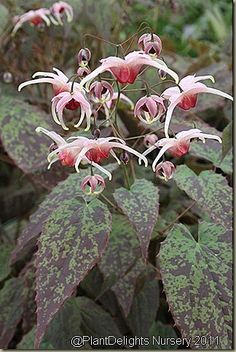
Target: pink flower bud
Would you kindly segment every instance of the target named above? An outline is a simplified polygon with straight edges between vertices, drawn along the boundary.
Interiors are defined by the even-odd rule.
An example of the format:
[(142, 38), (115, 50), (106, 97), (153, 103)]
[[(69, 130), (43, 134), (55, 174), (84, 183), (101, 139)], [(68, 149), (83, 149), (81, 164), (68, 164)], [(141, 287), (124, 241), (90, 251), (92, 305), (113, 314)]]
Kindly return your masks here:
[(148, 148), (153, 145), (158, 141), (158, 137), (154, 134), (150, 134), (150, 135), (145, 136), (144, 141), (143, 141), (145, 146)]
[(81, 185), (81, 189), (85, 194), (89, 195), (94, 194), (98, 194), (102, 192), (104, 190), (105, 186), (105, 182), (102, 176), (96, 174), (92, 176), (86, 176), (82, 182)]
[(144, 34), (139, 38), (138, 43), (139, 48), (147, 54), (153, 55), (155, 56), (159, 56), (162, 50), (162, 44), (161, 39), (155, 34), (147, 33), (145, 34)]
[(142, 122), (149, 124), (150, 124), (157, 120), (165, 113), (166, 109), (164, 103), (164, 99), (156, 95), (153, 95), (149, 96), (145, 96), (138, 100), (135, 106), (134, 113), (135, 116), (139, 118)]
[(167, 181), (172, 178), (176, 168), (174, 164), (172, 162), (168, 161), (163, 161), (165, 162), (159, 162), (161, 163), (157, 164), (155, 171), (156, 176)]
[(88, 48), (84, 48), (80, 50), (77, 57), (79, 66), (83, 67), (87, 66), (89, 61), (90, 61), (91, 57), (91, 53), (89, 49)]
[(93, 101), (97, 103), (104, 103), (111, 100), (113, 96), (114, 92), (112, 87), (108, 82), (104, 81), (96, 81), (90, 85), (90, 94)]
[(82, 78), (87, 76), (91, 71), (89, 68), (85, 67), (80, 67), (77, 69), (77, 73), (78, 77), (81, 77)]

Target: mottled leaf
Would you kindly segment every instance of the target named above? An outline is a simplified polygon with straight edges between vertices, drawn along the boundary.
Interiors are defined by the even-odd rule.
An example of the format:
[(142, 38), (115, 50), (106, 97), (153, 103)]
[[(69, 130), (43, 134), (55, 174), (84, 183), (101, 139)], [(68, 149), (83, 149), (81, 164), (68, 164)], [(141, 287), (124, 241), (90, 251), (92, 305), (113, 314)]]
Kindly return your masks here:
[(226, 180), (221, 174), (216, 174), (212, 171), (204, 171), (198, 176), (190, 169), (186, 165), (182, 165), (178, 167), (174, 175), (174, 179), (180, 189), (185, 191), (189, 197), (195, 200), (200, 207), (209, 213), (214, 222), (221, 224), (227, 228), (231, 228), (232, 224), (232, 189), (228, 185)]
[(36, 265), (37, 269), (36, 289), (37, 313), (38, 320), (36, 346), (38, 346), (43, 336), (48, 323), (64, 302), (66, 298), (70, 297), (76, 287), (88, 272), (97, 262), (100, 258), (107, 244), (108, 238), (111, 228), (111, 216), (106, 206), (96, 198), (88, 204), (75, 198), (64, 202), (54, 210), (44, 225), (43, 230), (38, 243), (39, 249), (37, 255)]
[(222, 157), (224, 158), (231, 149), (232, 147), (232, 135), (233, 129), (232, 122), (228, 124), (223, 131), (222, 140), (223, 138), (222, 151)]
[[(38, 209), (35, 213), (31, 215), (30, 220), (28, 224), (21, 234), (18, 239), (17, 245), (12, 254), (11, 259), (13, 263), (20, 259), (31, 248), (36, 244), (36, 241), (42, 229), (43, 224), (53, 211), (60, 205), (61, 205), (68, 200), (75, 198), (84, 197), (84, 194), (80, 188), (80, 184), (84, 177), (88, 175), (88, 170), (81, 170), (79, 174), (77, 173), (70, 175), (66, 180), (59, 183), (45, 199), (40, 205)], [(110, 164), (105, 167), (111, 172), (117, 168), (117, 164)], [(95, 197), (86, 197), (86, 199), (90, 198), (90, 200)], [(99, 171), (96, 173), (101, 174)]]
[[(232, 237), (231, 231), (226, 231), (223, 226), (205, 222), (202, 222), (199, 226), (197, 242), (186, 227), (181, 224), (174, 226), (161, 246), (159, 257), (162, 278), (170, 309), (176, 324), (182, 333), (182, 337), (191, 337), (191, 346), (194, 350), (195, 348), (220, 349), (231, 349), (232, 337)], [(206, 344), (200, 342), (197, 346), (197, 336), (211, 336), (213, 340), (207, 339)], [(218, 335), (220, 340), (215, 339)]]
[(147, 278), (142, 288), (134, 298), (130, 312), (127, 318), (127, 321), (134, 335), (137, 336), (143, 337), (148, 335), (149, 330), (154, 322), (157, 314), (157, 310), (159, 306), (159, 289), (158, 280), (154, 277), (155, 278), (147, 277)]
[(23, 297), (24, 299), (23, 290), (23, 281), (18, 278), (13, 278), (5, 282), (4, 286), (0, 292), (0, 348), (7, 348), (9, 343), (11, 340), (15, 332), (15, 330), (19, 322), (20, 322), (23, 311)]
[(228, 153), (224, 158), (222, 161), (222, 149), (221, 144), (215, 141), (211, 140), (207, 140), (206, 143), (202, 144), (201, 142), (193, 142), (191, 143), (190, 154), (208, 160), (214, 164), (212, 165), (214, 165), (219, 168), (223, 171), (228, 174), (232, 173), (232, 153)]
[(49, 188), (56, 185), (59, 180), (63, 179), (66, 175), (63, 170), (60, 174), (55, 173), (55, 169), (47, 170), (47, 159), (49, 143), (46, 143), (46, 137), (36, 133), (34, 128), (41, 126), (50, 130), (55, 129), (52, 125), (48, 115), (23, 101), (10, 96), (1, 96), (0, 117), (0, 138), (6, 151), (20, 169), (26, 174), (33, 175), (36, 180)]
[(118, 205), (127, 216), (129, 220), (134, 227), (137, 233), (140, 242), (141, 252), (144, 259), (148, 258), (147, 257), (149, 244), (154, 226), (157, 220), (159, 208), (159, 192), (158, 188), (153, 185), (152, 182), (143, 179), (141, 180), (136, 180), (134, 184), (132, 185), (130, 190), (123, 188), (117, 189), (114, 193), (114, 197)]
[(99, 264), (99, 268), (104, 275), (105, 287), (106, 289), (110, 288), (115, 294), (119, 303), (123, 310), (125, 315), (128, 315), (132, 302), (137, 278), (145, 268), (144, 263), (140, 259), (140, 250), (138, 241), (134, 230), (125, 217), (125, 216), (113, 214), (112, 223), (112, 230), (109, 241), (108, 247)]
[(0, 247), (0, 281), (4, 279), (9, 275), (11, 270), (10, 265), (10, 255), (13, 248), (13, 246), (8, 244), (1, 244)]
[(36, 270), (34, 266), (34, 259), (32, 262), (28, 262), (20, 274), (20, 275), (23, 279), (24, 285), (24, 302), (23, 306), (22, 323), (22, 328), (23, 332), (27, 332), (32, 329), (32, 328), (36, 323), (36, 306), (35, 297), (36, 293), (35, 286), (35, 272)]
[[(23, 337), (21, 341), (17, 346), (17, 349), (22, 350), (34, 350), (34, 344), (36, 329), (36, 327), (34, 327), (25, 335)], [(40, 345), (39, 349), (48, 350), (52, 350), (54, 349), (53, 345), (44, 338)], [(61, 336), (61, 331), (60, 334)]]

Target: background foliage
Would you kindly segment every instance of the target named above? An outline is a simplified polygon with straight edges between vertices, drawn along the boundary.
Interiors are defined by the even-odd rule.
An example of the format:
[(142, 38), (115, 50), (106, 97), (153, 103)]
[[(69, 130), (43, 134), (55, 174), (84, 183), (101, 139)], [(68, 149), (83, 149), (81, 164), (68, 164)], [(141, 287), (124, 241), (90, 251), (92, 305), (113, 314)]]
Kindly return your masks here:
[[(67, 0), (74, 7), (75, 17), (73, 22), (64, 26), (38, 30), (26, 25), (15, 38), (11, 38), (12, 17), (28, 10), (53, 4), (51, 0), (40, 1), (2, 0), (0, 7), (0, 94), (0, 208), (0, 348), (32, 349), (36, 332), (36, 300), (39, 304), (38, 315), (41, 324), (37, 334), (42, 338), (40, 349), (71, 349), (70, 338), (75, 335), (114, 336), (133, 336), (192, 337), (191, 347), (218, 349), (231, 348), (232, 330), (232, 239), (231, 235), (232, 207), (232, 155), (231, 126), (232, 114), (230, 101), (201, 95), (196, 109), (185, 112), (176, 109), (173, 126), (176, 131), (195, 126), (223, 137), (223, 150), (215, 143), (207, 140), (206, 145), (194, 142), (188, 155), (179, 160), (174, 179), (167, 183), (155, 178), (150, 168), (136, 168), (137, 179), (129, 191), (125, 187), (121, 171), (113, 173), (113, 179), (104, 192), (109, 202), (101, 198), (92, 200), (83, 196), (78, 184), (87, 173), (73, 174), (59, 166), (48, 172), (46, 160), (48, 149), (45, 138), (35, 134), (35, 127), (53, 128), (50, 116), (50, 90), (44, 86), (33, 87), (18, 94), (17, 85), (28, 78), (37, 70), (50, 71), (54, 65), (71, 75), (76, 69), (76, 55), (81, 47), (86, 46), (92, 50), (92, 66), (103, 56), (114, 54), (114, 47), (84, 34), (93, 34), (117, 43), (123, 41), (135, 33), (142, 22), (148, 23), (163, 41), (163, 54), (168, 65), (182, 77), (189, 73), (214, 74), (216, 81), (215, 87), (231, 94), (232, 86), (232, 65), (231, 54), (232, 32), (232, 2), (224, 0), (131, 0), (121, 1)], [(131, 136), (138, 135), (142, 129), (120, 105), (119, 114)], [(219, 337), (219, 340), (203, 340), (197, 346), (196, 335)], [(146, 78), (153, 82), (158, 78), (147, 70)], [(139, 95), (130, 92), (129, 97), (135, 101)], [(157, 123), (150, 126), (154, 131), (159, 127)], [(114, 171), (116, 166), (109, 164), (109, 170)], [(137, 48), (135, 40), (130, 50)], [(171, 345), (159, 348), (179, 348)], [(150, 216), (147, 220), (144, 215), (146, 211)], [(141, 87), (137, 81), (134, 86)], [(93, 226), (96, 222), (96, 233)]]

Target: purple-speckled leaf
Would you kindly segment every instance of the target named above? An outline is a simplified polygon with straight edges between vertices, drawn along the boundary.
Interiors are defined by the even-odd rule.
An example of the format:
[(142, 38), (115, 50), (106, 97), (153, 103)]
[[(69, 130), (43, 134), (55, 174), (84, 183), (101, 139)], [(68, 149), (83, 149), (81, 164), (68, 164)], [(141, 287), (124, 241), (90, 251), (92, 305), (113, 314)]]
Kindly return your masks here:
[(135, 229), (140, 242), (141, 252), (144, 259), (146, 260), (148, 252), (148, 248), (154, 226), (156, 222), (158, 217), (159, 207), (159, 191), (157, 187), (152, 184), (153, 183), (144, 179), (140, 179), (135, 181), (130, 190), (123, 188), (117, 189), (114, 193), (114, 198), (119, 206), (127, 217)]
[[(70, 199), (80, 197), (84, 197), (84, 193), (80, 190), (80, 184), (84, 177), (88, 175), (88, 170), (81, 170), (79, 174), (77, 173), (70, 175), (66, 180), (59, 183), (46, 198), (40, 205), (38, 209), (35, 213), (31, 215), (30, 220), (28, 224), (21, 234), (18, 239), (17, 245), (12, 254), (11, 259), (13, 263), (22, 258), (36, 243), (36, 241), (42, 229), (43, 224), (53, 211), (61, 204), (65, 201), (65, 202)], [(117, 168), (117, 164), (110, 164), (105, 167), (111, 172)], [(96, 173), (101, 174), (99, 171)], [(88, 197), (91, 199), (94, 197)]]
[(109, 210), (103, 203), (96, 199), (87, 204), (83, 200), (73, 199), (64, 202), (53, 211), (44, 225), (43, 230), (38, 242), (39, 249), (37, 255), (36, 265), (37, 269), (36, 278), (37, 323), (36, 346), (38, 346), (45, 332), (46, 327), (54, 315), (62, 305), (66, 298), (70, 297), (74, 290), (88, 272), (99, 260), (107, 244), (109, 234), (111, 230), (111, 216)]
[[(221, 225), (205, 222), (199, 223), (198, 238), (196, 241), (189, 231), (184, 225), (180, 224), (174, 226), (161, 246), (159, 257), (162, 278), (170, 309), (176, 324), (182, 333), (182, 337), (191, 338), (191, 347), (194, 349), (232, 349), (232, 312), (233, 308), (232, 293), (233, 289), (232, 278), (232, 232), (226, 229)], [(205, 339), (197, 338), (205, 335)]]
[(48, 148), (49, 144), (45, 136), (37, 134), (35, 130), (36, 127), (41, 126), (50, 130), (56, 128), (51, 123), (50, 116), (21, 100), (8, 96), (1, 97), (0, 116), (0, 138), (4, 147), (4, 148), (10, 157), (23, 172), (27, 174), (47, 188), (51, 188), (56, 185), (58, 181), (64, 179), (67, 175), (62, 167), (56, 168), (57, 172), (54, 169), (47, 171), (47, 163)]
[(221, 174), (216, 174), (212, 171), (204, 171), (198, 177), (189, 167), (182, 165), (178, 166), (174, 175), (174, 179), (181, 190), (185, 191), (190, 198), (194, 199), (201, 208), (208, 212), (208, 213), (214, 222), (221, 224), (227, 229), (232, 228), (232, 189), (228, 185), (226, 180)]
[(23, 290), (23, 281), (19, 278), (13, 278), (5, 282), (4, 286), (0, 292), (0, 349), (7, 348), (13, 336), (16, 328), (21, 319), (23, 311), (23, 301), (24, 297)]
[(143, 262), (140, 258), (141, 256), (139, 244), (134, 230), (124, 215), (113, 214), (112, 223), (112, 230), (109, 241), (108, 247), (99, 264), (99, 267), (104, 276), (104, 281), (109, 283), (112, 290), (115, 294), (119, 303), (122, 308), (125, 315), (128, 316), (133, 299), (136, 282), (139, 275), (145, 270), (145, 266)]

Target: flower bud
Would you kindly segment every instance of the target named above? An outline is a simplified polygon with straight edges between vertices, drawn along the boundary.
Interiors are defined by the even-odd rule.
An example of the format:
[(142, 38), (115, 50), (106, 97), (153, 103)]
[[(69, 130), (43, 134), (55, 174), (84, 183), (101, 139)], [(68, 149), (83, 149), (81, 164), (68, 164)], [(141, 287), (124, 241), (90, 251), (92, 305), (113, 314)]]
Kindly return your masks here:
[(104, 81), (96, 81), (92, 83), (90, 87), (90, 92), (89, 92), (93, 101), (96, 103), (104, 103), (111, 100), (113, 96), (114, 92), (112, 86), (108, 82)]
[(167, 75), (168, 74), (164, 71), (165, 70), (159, 69), (158, 73), (161, 80), (165, 80)]
[(86, 176), (82, 182), (81, 185), (81, 190), (86, 194), (88, 195), (95, 194), (93, 195), (101, 193), (104, 190), (105, 186), (105, 182), (102, 176), (96, 174), (92, 176)]
[(137, 117), (143, 122), (149, 124), (150, 124), (157, 120), (165, 113), (166, 109), (164, 104), (164, 100), (163, 98), (156, 95), (153, 95), (149, 96), (145, 96), (139, 99), (135, 105), (134, 114)]
[(3, 81), (6, 83), (12, 83), (13, 81), (13, 75), (9, 72), (4, 72), (3, 75)]
[(125, 151), (123, 151), (120, 156), (120, 160), (126, 165), (127, 165), (130, 159), (129, 153)]
[(161, 163), (157, 164), (155, 171), (156, 176), (167, 181), (172, 178), (176, 168), (174, 164), (172, 162), (168, 161), (163, 161), (165, 162), (159, 162)]
[(85, 67), (80, 67), (77, 69), (77, 73), (78, 77), (84, 78), (84, 77), (88, 75), (91, 71), (89, 68)]
[(57, 149), (58, 149), (58, 147), (56, 143), (55, 142), (53, 143), (49, 146), (49, 152), (51, 152)]
[(101, 131), (99, 128), (95, 128), (94, 130), (93, 128), (92, 135), (96, 138), (94, 139), (98, 139), (100, 137)]
[(90, 61), (91, 57), (91, 53), (89, 49), (88, 48), (84, 48), (80, 50), (77, 57), (79, 66), (83, 67), (87, 66), (89, 61)]
[(150, 135), (145, 136), (144, 141), (143, 141), (145, 146), (148, 148), (153, 145), (158, 141), (158, 137), (154, 134), (150, 134)]
[(156, 34), (146, 33), (141, 36), (138, 41), (138, 47), (147, 54), (152, 55), (158, 57), (160, 54), (162, 50), (162, 44), (161, 40)]

